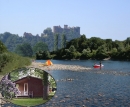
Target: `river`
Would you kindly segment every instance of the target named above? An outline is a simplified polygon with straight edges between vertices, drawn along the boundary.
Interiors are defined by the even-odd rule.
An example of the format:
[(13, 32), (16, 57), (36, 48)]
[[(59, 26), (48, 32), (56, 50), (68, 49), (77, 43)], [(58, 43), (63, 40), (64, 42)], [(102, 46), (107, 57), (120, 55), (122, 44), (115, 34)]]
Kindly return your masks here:
[[(110, 60), (106, 61), (102, 61), (102, 64), (105, 66), (100, 69), (101, 68), (93, 68), (93, 64), (97, 62), (99, 65), (99, 61), (95, 60), (71, 60), (73, 61), (65, 60), (53, 60), (51, 61), (55, 64), (63, 64), (76, 65), (80, 65), (92, 68), (91, 70), (81, 72), (71, 71), (46, 71), (49, 73), (54, 77), (57, 83), (57, 91), (54, 97), (44, 105), (36, 106), (38, 107), (42, 106), (47, 107), (94, 107), (130, 107), (130, 62), (126, 61), (112, 61)], [(36, 62), (45, 62), (45, 60), (36, 60)], [(67, 78), (70, 78), (74, 81), (67, 81)]]

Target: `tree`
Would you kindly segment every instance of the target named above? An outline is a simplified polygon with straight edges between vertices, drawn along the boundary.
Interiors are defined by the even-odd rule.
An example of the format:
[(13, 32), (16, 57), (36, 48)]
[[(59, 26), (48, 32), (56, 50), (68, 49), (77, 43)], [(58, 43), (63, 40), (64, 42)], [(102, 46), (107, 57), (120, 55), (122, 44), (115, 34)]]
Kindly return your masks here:
[(107, 51), (106, 48), (106, 47), (107, 46), (104, 45), (100, 46), (97, 50), (96, 55), (96, 59), (102, 59), (110, 57), (109, 56), (106, 51)]
[(56, 88), (56, 83), (55, 79), (51, 76), (49, 76), (49, 80), (50, 86), (53, 88), (51, 89)]
[(65, 48), (66, 44), (66, 37), (64, 33), (62, 36), (61, 34), (61, 48)]
[(79, 45), (78, 50), (80, 52), (82, 52), (83, 49), (87, 48), (86, 45), (87, 45), (86, 42), (87, 40), (85, 35), (81, 35), (81, 36), (78, 41), (78, 47)]
[(53, 35), (52, 29), (48, 27), (49, 28), (47, 28), (42, 32), (46, 35), (50, 35), (48, 36)]
[(10, 57), (10, 55), (8, 53), (7, 49), (1, 41), (0, 42), (0, 73), (2, 70), (9, 61)]
[(43, 96), (43, 100), (49, 99), (48, 98), (48, 73), (44, 71), (43, 74), (43, 83), (44, 87)]
[(54, 51), (57, 51), (58, 49), (58, 36), (60, 35), (56, 34), (54, 37)]
[(4, 44), (0, 41), (0, 54), (5, 53), (3, 52), (7, 52), (7, 49)]
[(75, 58), (80, 56), (80, 54), (78, 53), (73, 45), (72, 45), (68, 48), (70, 49), (65, 49), (65, 55), (64, 56), (62, 55), (64, 58), (69, 59), (75, 59)]
[(107, 51), (111, 51), (112, 47), (112, 39), (106, 39), (105, 42), (106, 40), (106, 45)]
[(11, 59), (11, 55), (8, 53), (4, 53), (0, 54), (0, 73), (2, 70)]
[(125, 48), (124, 47), (123, 43), (121, 41), (115, 40), (114, 45), (114, 46), (117, 50), (119, 52), (124, 51)]
[(130, 37), (129, 37), (125, 40), (125, 44), (127, 48), (128, 47), (130, 46)]
[(97, 37), (91, 37), (89, 40), (89, 45), (91, 52), (94, 50), (98, 49), (98, 47), (102, 46), (104, 43), (105, 42), (101, 39)]
[(31, 45), (29, 43), (25, 43), (21, 45), (18, 45), (15, 50), (16, 53), (22, 56), (27, 57), (32, 57), (33, 53), (33, 51)]
[(86, 36), (85, 35), (81, 35), (80, 39), (79, 40), (79, 44), (81, 44), (81, 43), (86, 41)]
[(48, 51), (49, 50), (47, 45), (43, 42), (39, 42), (35, 44), (33, 48), (33, 52), (36, 53), (40, 51)]
[(83, 49), (81, 57), (81, 59), (87, 59), (91, 58), (91, 52), (89, 48), (85, 49)]
[(9, 32), (5, 32), (3, 35), (3, 42), (5, 42), (11, 35), (11, 33)]
[(74, 46), (72, 44), (69, 49), (70, 52), (75, 52), (76, 50)]
[(43, 84), (44, 88), (43, 86), (43, 100), (47, 100), (48, 98), (48, 73), (42, 70), (35, 68), (35, 72), (39, 72), (42, 76)]

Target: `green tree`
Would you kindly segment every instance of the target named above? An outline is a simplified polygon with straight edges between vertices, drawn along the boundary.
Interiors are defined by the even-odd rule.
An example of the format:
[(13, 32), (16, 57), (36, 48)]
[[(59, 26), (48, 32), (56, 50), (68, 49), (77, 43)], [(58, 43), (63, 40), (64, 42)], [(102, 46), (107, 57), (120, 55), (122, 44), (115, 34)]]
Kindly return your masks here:
[(129, 60), (130, 62), (130, 48), (129, 46), (126, 50), (126, 55), (125, 53), (126, 59), (127, 60)]
[(47, 28), (42, 32), (46, 35), (50, 35), (48, 36), (53, 35), (52, 29), (49, 27)]
[(66, 37), (64, 33), (62, 36), (61, 34), (61, 48), (65, 48), (66, 44)]
[(42, 75), (43, 85), (43, 91), (44, 89), (43, 94), (43, 100), (47, 100), (48, 98), (48, 84), (49, 86), (48, 82), (49, 83), (48, 79), (48, 75), (50, 75), (45, 71), (41, 70), (37, 68), (36, 67), (35, 72), (41, 73), (40, 74)]
[(33, 51), (31, 45), (29, 43), (25, 43), (21, 45), (18, 45), (15, 50), (16, 53), (22, 56), (27, 57), (32, 57), (33, 53)]
[(125, 44), (127, 48), (128, 47), (130, 46), (130, 37), (129, 37), (125, 40)]
[(107, 53), (106, 47), (107, 46), (104, 45), (100, 46), (97, 50), (96, 55), (96, 59), (102, 59), (110, 57), (109, 56)]
[(7, 52), (7, 49), (4, 44), (0, 41), (0, 54), (5, 53), (3, 52)]
[(115, 46), (114, 47), (118, 50), (116, 51), (120, 52), (125, 50), (123, 43), (123, 42), (116, 40), (115, 40), (114, 44)]
[(78, 39), (75, 39), (71, 40), (71, 41), (66, 43), (66, 49), (67, 49), (72, 45), (76, 48), (80, 47), (78, 45)]
[(2, 70), (10, 60), (11, 59), (11, 55), (10, 57), (9, 53), (4, 53), (0, 54), (0, 73)]
[(56, 34), (54, 37), (54, 51), (57, 51), (58, 49), (58, 36), (60, 35)]
[(33, 52), (36, 53), (40, 51), (49, 51), (48, 46), (43, 42), (39, 42), (35, 44), (33, 48)]
[(65, 56), (63, 56), (67, 59), (75, 59), (80, 56), (79, 51), (78, 53), (73, 45), (72, 45), (68, 48), (70, 49), (65, 49)]
[(91, 58), (91, 52), (89, 48), (85, 49), (83, 49), (81, 57), (81, 59), (87, 59)]
[(89, 40), (89, 45), (91, 52), (94, 50), (98, 49), (98, 47), (102, 46), (104, 43), (105, 42), (101, 39), (97, 37), (91, 37)]
[(70, 52), (75, 52), (76, 50), (74, 46), (72, 44), (69, 49)]
[(51, 56), (49, 51), (40, 51), (36, 53), (36, 59), (51, 59)]
[(107, 51), (111, 51), (112, 47), (112, 39), (106, 39), (105, 42), (106, 40), (106, 45)]
[(52, 88), (56, 88), (56, 83), (55, 79), (51, 76), (49, 76), (49, 81), (50, 85)]

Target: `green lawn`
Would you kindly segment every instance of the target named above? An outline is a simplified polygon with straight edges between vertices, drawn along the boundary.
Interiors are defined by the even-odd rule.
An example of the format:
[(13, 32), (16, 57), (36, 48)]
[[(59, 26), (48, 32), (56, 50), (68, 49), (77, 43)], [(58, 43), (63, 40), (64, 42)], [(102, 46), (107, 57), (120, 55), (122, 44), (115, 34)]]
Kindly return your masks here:
[[(42, 104), (48, 101), (49, 100), (44, 100), (41, 98), (18, 98), (20, 99), (16, 98), (12, 100), (9, 102), (13, 102), (11, 103), (22, 106), (34, 106)], [(50, 100), (52, 97), (49, 97)]]

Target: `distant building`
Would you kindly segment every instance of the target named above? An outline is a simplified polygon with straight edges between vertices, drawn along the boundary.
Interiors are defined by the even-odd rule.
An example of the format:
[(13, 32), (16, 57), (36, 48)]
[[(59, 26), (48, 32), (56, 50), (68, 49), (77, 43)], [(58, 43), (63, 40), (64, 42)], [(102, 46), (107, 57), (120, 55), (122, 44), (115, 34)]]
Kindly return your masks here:
[(53, 26), (53, 33), (67, 33), (72, 31), (78, 35), (80, 36), (80, 27), (68, 27), (68, 25), (64, 25), (64, 28), (62, 28), (59, 26)]
[(25, 31), (23, 37), (27, 37), (34, 36), (30, 33), (27, 33)]

